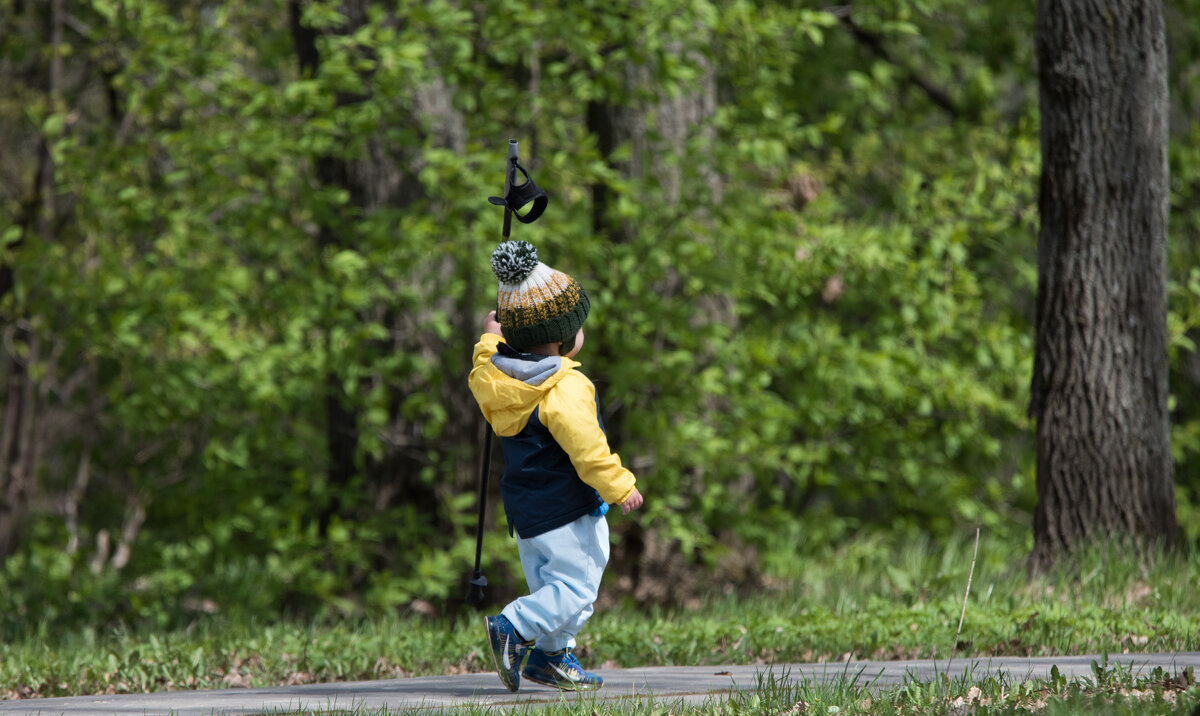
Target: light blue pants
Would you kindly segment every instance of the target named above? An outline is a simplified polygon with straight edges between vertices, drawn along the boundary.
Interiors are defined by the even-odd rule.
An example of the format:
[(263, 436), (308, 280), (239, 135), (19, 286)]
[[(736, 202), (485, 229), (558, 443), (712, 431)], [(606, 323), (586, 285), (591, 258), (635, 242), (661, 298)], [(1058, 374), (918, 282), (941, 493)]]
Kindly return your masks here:
[(546, 651), (555, 651), (575, 646), (575, 637), (592, 613), (604, 569), (609, 557), (609, 532), (605, 516), (586, 515), (564, 526), (530, 539), (517, 538), (519, 554), (530, 593), (509, 603), (502, 612), (523, 638), (534, 640), (537, 647)]

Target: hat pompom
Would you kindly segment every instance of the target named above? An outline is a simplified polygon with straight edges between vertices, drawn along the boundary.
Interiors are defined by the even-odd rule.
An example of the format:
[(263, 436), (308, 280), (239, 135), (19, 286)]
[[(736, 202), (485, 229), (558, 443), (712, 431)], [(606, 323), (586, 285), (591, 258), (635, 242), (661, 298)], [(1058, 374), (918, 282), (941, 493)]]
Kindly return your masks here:
[(532, 273), (539, 263), (537, 249), (530, 243), (523, 241), (507, 241), (500, 244), (491, 255), (491, 265), (494, 273), (501, 283), (510, 284), (520, 284)]

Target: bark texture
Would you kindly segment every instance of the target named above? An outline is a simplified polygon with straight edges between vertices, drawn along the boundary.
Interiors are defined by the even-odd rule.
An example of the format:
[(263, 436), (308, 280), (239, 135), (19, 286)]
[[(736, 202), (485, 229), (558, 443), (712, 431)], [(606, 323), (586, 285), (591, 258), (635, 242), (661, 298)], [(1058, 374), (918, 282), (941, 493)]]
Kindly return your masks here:
[(1036, 47), (1040, 82), (1042, 170), (1039, 211), (1037, 327), (1030, 410), (1037, 423), (1037, 503), (1031, 567), (1043, 570), (1065, 555), (1102, 540), (1129, 538), (1144, 546), (1173, 542), (1176, 536), (1173, 469), (1169, 442), (1167, 336), (1167, 220), (1168, 204), (1166, 43), (1162, 3), (1157, 0), (1038, 0)]

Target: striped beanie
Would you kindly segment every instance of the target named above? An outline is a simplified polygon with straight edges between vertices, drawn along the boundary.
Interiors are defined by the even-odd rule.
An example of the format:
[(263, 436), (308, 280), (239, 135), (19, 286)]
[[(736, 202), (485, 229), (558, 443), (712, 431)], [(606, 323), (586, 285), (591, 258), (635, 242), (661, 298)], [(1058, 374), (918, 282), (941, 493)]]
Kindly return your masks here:
[(491, 266), (498, 280), (497, 315), (505, 341), (517, 351), (548, 343), (571, 343), (588, 315), (590, 303), (585, 291), (575, 279), (540, 262), (536, 248), (526, 241), (504, 241), (491, 254)]

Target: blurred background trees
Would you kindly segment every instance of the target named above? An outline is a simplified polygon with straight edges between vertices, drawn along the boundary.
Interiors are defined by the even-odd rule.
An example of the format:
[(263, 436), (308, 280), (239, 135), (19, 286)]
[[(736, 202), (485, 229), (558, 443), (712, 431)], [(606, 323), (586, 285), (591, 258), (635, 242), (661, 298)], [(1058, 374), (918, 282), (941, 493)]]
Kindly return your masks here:
[[(1031, 546), (1036, 451), (1028, 409), (1037, 280), (1039, 123), (1033, 13), (1026, 3), (949, 0), (880, 0), (837, 6), (768, 2), (565, 3), (273, 0), (0, 0), (0, 314), (4, 418), (0, 446), (0, 628), (88, 619), (176, 622), (204, 613), (253, 616), (343, 614), (402, 607), (453, 608), (473, 560), (474, 488), (482, 422), (464, 384), (471, 348), (496, 288), (486, 259), (499, 238), (499, 213), (484, 198), (499, 191), (508, 137), (553, 202), (540, 222), (516, 229), (549, 263), (580, 278), (595, 301), (583, 365), (599, 386), (612, 442), (642, 480), (648, 504), (638, 520), (615, 520), (611, 592), (646, 601), (678, 600), (711, 585), (754, 587), (788, 572), (795, 550), (819, 550), (865, 532), (946, 540), (980, 524), (993, 537)], [(1200, 362), (1194, 344), (1200, 319), (1199, 5), (1167, 3), (1170, 185), (1168, 319), (1172, 445), (1180, 524), (1194, 542), (1200, 482)], [(495, 600), (521, 585), (499, 513), (485, 555)]]

